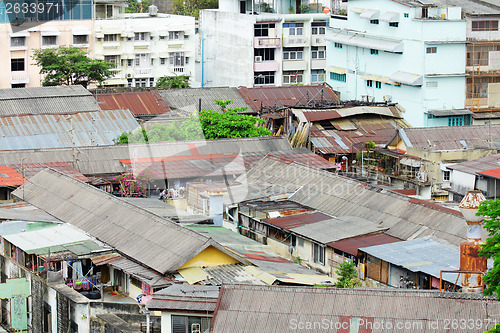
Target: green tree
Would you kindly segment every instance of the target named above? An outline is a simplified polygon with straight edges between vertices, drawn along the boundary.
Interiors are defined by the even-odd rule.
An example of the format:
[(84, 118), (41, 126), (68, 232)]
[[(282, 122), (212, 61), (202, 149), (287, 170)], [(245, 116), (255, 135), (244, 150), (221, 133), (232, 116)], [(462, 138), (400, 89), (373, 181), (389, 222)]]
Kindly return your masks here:
[(32, 57), (36, 65), (41, 66), (40, 73), (46, 76), (42, 84), (44, 86), (67, 85), (82, 85), (86, 87), (92, 82), (99, 84), (114, 74), (114, 64), (98, 59), (93, 59), (89, 58), (86, 52), (76, 47), (70, 46), (61, 46), (56, 49), (35, 49)]
[(148, 11), (148, 7), (152, 4), (150, 0), (142, 0), (142, 2), (140, 2), (136, 0), (127, 0), (127, 3), (129, 5), (125, 8), (125, 12), (128, 13), (137, 13), (146, 12)]
[(189, 76), (183, 75), (178, 75), (174, 76), (164, 76), (158, 79), (157, 83), (156, 84), (157, 87), (168, 87), (173, 89), (184, 88), (188, 88), (190, 87), (189, 80)]
[(357, 277), (357, 272), (355, 268), (355, 264), (353, 262), (345, 261), (340, 264), (338, 269), (336, 270), (336, 274), (340, 276), (335, 284), (335, 287), (342, 288), (353, 288), (361, 285), (361, 281)]
[(257, 126), (265, 121), (254, 116), (237, 113), (246, 110), (246, 107), (230, 109), (226, 106), (232, 102), (230, 100), (222, 101), (215, 100), (221, 108), (221, 112), (217, 112), (212, 110), (205, 111), (201, 111), (199, 115), (191, 115), (180, 121), (173, 122), (168, 125), (160, 124), (155, 124), (147, 129), (142, 128), (131, 133), (123, 133), (119, 138), (115, 139), (115, 144), (121, 144), (145, 142), (181, 141), (192, 140), (230, 138), (249, 137), (268, 136), (272, 134), (265, 127)]
[(173, 13), (178, 15), (193, 16), (197, 19), (199, 18), (199, 11), (203, 9), (218, 9), (218, 0), (173, 0), (172, 11)]

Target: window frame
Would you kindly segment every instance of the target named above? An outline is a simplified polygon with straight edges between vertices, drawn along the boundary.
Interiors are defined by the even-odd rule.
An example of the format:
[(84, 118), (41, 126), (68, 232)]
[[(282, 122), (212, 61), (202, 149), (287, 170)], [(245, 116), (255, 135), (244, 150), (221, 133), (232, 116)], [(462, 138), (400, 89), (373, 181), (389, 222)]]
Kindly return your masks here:
[(316, 263), (323, 265), (325, 265), (325, 254), (326, 256), (325, 246), (323, 246), (317, 243), (313, 243), (312, 249), (313, 251), (313, 262)]
[[(26, 71), (26, 62), (25, 58), (11, 58), (11, 64), (10, 68), (11, 72), (21, 72)], [(23, 69), (18, 69), (21, 68)], [(17, 69), (14, 69), (15, 68)]]

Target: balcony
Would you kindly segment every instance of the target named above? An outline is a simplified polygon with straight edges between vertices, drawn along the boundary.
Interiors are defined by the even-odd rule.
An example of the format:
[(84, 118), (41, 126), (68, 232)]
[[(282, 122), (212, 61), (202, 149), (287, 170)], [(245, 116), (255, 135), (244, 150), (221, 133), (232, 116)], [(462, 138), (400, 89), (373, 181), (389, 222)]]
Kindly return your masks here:
[(325, 35), (312, 35), (311, 40), (311, 45), (314, 46), (326, 46)]
[(260, 62), (255, 62), (254, 65), (254, 72), (260, 72), (269, 71), (274, 72), (279, 70), (279, 63), (276, 61), (264, 61)]
[(307, 46), (308, 44), (308, 40), (302, 36), (286, 36), (284, 37), (283, 46), (286, 47), (294, 47)]
[(254, 48), (279, 48), (281, 45), (281, 40), (280, 38), (270, 37), (254, 37)]
[(27, 72), (25, 71), (22, 72), (14, 73), (11, 74), (10, 83), (13, 84), (25, 84), (29, 83), (29, 77)]
[(121, 44), (120, 41), (104, 41), (106, 42), (102, 42), (102, 47), (105, 48), (116, 48), (120, 47)]
[(149, 48), (150, 44), (150, 41), (140, 40), (136, 40), (138, 41), (134, 41), (133, 44), (134, 48), (146, 49)]
[(137, 78), (143, 78), (150, 77), (152, 74), (152, 68), (134, 68), (134, 77)]

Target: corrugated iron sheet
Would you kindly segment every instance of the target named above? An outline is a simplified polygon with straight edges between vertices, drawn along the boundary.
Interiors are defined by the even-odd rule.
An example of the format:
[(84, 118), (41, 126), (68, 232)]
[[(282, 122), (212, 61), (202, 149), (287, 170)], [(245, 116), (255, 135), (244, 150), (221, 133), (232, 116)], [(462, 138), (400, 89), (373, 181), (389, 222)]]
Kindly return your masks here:
[(354, 216), (366, 219), (388, 229), (387, 234), (400, 239), (407, 239), (417, 235), (420, 237), (431, 236), (457, 246), (465, 237), (467, 227), (461, 216), (437, 205), (435, 207), (416, 201), (412, 201), (407, 197), (390, 191), (384, 190), (324, 171), (305, 167), (296, 163), (283, 162), (276, 158), (266, 157), (255, 165), (251, 170), (247, 172), (244, 180), (242, 177), (236, 180), (252, 184), (288, 184), (289, 188), (297, 191), (288, 199), (336, 217), (347, 216)]
[(379, 234), (364, 235), (347, 239), (340, 240), (335, 242), (328, 243), (327, 245), (331, 247), (354, 256), (358, 256), (358, 249), (362, 247), (366, 247), (384, 244), (401, 241), (400, 239), (390, 236), (384, 233), (377, 233)]
[[(331, 216), (318, 212), (312, 212), (314, 213), (298, 214), (294, 215), (275, 218), (263, 219), (261, 220), (263, 221), (283, 229), (288, 230), (302, 226), (317, 222), (326, 220), (331, 219)], [(258, 206), (255, 208), (258, 209)]]
[(17, 170), (20, 174), (24, 174), (24, 178), (29, 178), (33, 176), (37, 173), (46, 168), (51, 168), (56, 170), (62, 173), (82, 181), (86, 182), (90, 182), (90, 180), (82, 174), (73, 168), (70, 164), (63, 162), (52, 162), (48, 163), (42, 163), (20, 164), (13, 164), (9, 166)]
[(472, 174), (478, 173), (497, 168), (500, 164), (500, 154), (496, 154), (485, 157), (473, 160), (455, 164), (447, 166), (448, 169), (450, 169)]
[(500, 168), (496, 168), (494, 169), (493, 169), (481, 172), (478, 174), (484, 175), (486, 176), (495, 178), (500, 179)]
[[(436, 327), (443, 327), (457, 318), (473, 318), (481, 321), (482, 325), (477, 331), (483, 331), (495, 326), (495, 320), (500, 308), (500, 303), (486, 298), (481, 295), (417, 290), (373, 288), (346, 289), (299, 287), (226, 285), (221, 290), (217, 307), (212, 324), (213, 333), (265, 333), (294, 331), (295, 332), (402, 332), (419, 333), (432, 331), (430, 324), (435, 323)], [(473, 331), (458, 327), (448, 330), (452, 332), (460, 332)], [(359, 319), (363, 319), (364, 324), (356, 325)], [(405, 324), (410, 322), (400, 330), (395, 328)]]
[(120, 252), (148, 267), (162, 274), (175, 272), (182, 265), (208, 246), (212, 246), (244, 263), (248, 261), (228, 251), (219, 244), (209, 238), (181, 226), (171, 221), (139, 208), (125, 201), (50, 169), (45, 169), (33, 177), (20, 188), (13, 192), (13, 196), (22, 197), (26, 201), (67, 223), (71, 224), (111, 246)]
[(129, 109), (132, 114), (137, 116), (148, 115), (156, 115), (165, 113), (169, 111), (168, 105), (161, 97), (157, 91), (145, 91), (143, 92), (130, 92), (106, 94), (99, 94), (93, 95), (103, 111), (104, 110)]
[(136, 129), (140, 126), (128, 110), (109, 110), (97, 112), (83, 112), (70, 115), (53, 114), (3, 117), (0, 118), (0, 149), (6, 150), (19, 149), (32, 149), (47, 148), (110, 145), (124, 132), (128, 132)]
[(99, 106), (90, 92), (80, 85), (73, 86), (41, 87), (27, 88), (5, 89), (0, 89), (0, 116), (29, 115), (52, 114), (72, 114), (76, 112), (100, 111)]
[(314, 101), (319, 102), (322, 100), (330, 103), (335, 101), (339, 101), (339, 99), (330, 87), (323, 85), (315, 85), (313, 86), (301, 86), (279, 87), (257, 87), (253, 88), (241, 87), (237, 89), (248, 105), (249, 104), (254, 110), (260, 110), (262, 101), (262, 107), (278, 107), (300, 105), (304, 105), (309, 101)]
[(6, 166), (0, 166), (0, 186), (13, 186), (22, 185), (25, 181), (26, 183), (26, 178), (24, 177), (17, 171), (14, 168)]

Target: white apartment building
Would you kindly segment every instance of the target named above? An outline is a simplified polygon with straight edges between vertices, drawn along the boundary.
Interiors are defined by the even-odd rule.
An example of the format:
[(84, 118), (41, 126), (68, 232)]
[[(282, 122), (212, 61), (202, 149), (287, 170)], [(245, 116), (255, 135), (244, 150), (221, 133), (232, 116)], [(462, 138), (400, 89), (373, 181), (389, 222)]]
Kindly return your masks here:
[(36, 8), (38, 12), (33, 12), (33, 7), (25, 13), (19, 8), (9, 7), (13, 2), (0, 2), (0, 60), (0, 89), (26, 87), (40, 87), (43, 79), (39, 72), (40, 68), (36, 66), (32, 58), (35, 49), (53, 49), (63, 45), (71, 45), (84, 49), (91, 57), (93, 53), (92, 32), (93, 27), (92, 20), (92, 0), (82, 0), (72, 6), (61, 1), (53, 1), (50, 9), (43, 4)]
[[(328, 23), (328, 15), (322, 13), (323, 7), (321, 2), (297, 8), (295, 1), (277, 1), (270, 3), (247, 1), (219, 0), (219, 10), (202, 10), (200, 17), (200, 32), (201, 42), (198, 69), (201, 74), (197, 78), (203, 87), (218, 86), (251, 86), (272, 85), (277, 86), (297, 84), (309, 85), (323, 83), (326, 79), (326, 47), (325, 36)], [(308, 13), (299, 13), (306, 10)]]
[(348, 5), (347, 21), (345, 16), (332, 15), (327, 35), (327, 81), (335, 91), (339, 91), (341, 100), (365, 99), (377, 101), (391, 100), (400, 104), (404, 109), (403, 116), (412, 126), (428, 126), (445, 125), (449, 126), (466, 125), (467, 118), (462, 117), (471, 111), (465, 110), (466, 75), (465, 71), (466, 49), (466, 23), (461, 14), (461, 8), (443, 5), (435, 5), (432, 1), (390, 0), (349, 0)]
[(114, 63), (118, 72), (111, 78), (104, 82), (104, 86), (153, 87), (159, 78), (165, 76), (188, 75), (193, 82), (194, 78), (195, 34), (195, 17), (164, 14), (158, 13), (153, 5), (145, 13), (123, 14), (124, 3), (111, 2), (97, 2), (96, 7), (95, 34), (95, 57)]

